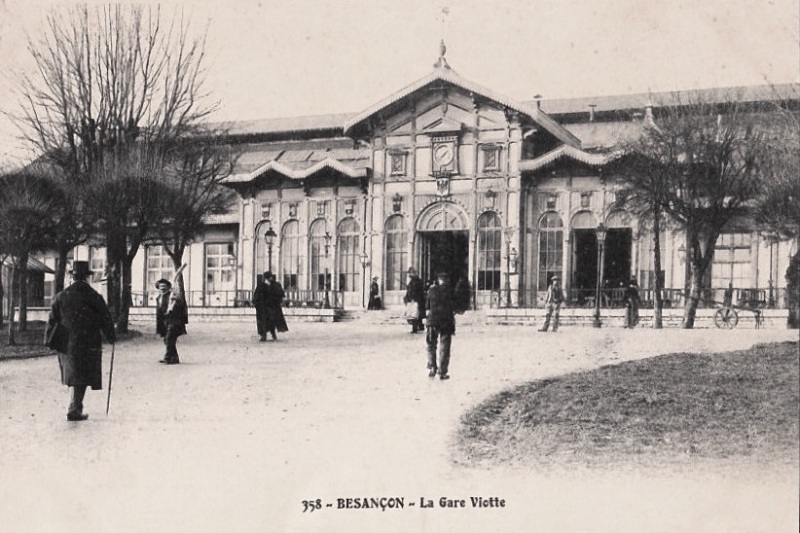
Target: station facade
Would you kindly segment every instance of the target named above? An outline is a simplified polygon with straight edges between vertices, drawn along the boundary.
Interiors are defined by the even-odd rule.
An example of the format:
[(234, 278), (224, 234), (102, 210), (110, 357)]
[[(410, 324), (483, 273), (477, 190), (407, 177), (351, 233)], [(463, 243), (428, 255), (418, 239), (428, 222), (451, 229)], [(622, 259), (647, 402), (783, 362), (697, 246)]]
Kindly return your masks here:
[[(386, 306), (401, 304), (408, 268), (414, 267), (425, 280), (443, 270), (471, 284), (474, 306), (540, 307), (550, 277), (560, 275), (570, 302), (591, 306), (599, 276), (609, 295), (635, 277), (646, 301), (656, 275), (663, 276), (667, 304), (675, 304), (687, 281), (684, 235), (667, 230), (662, 239), (662, 271), (654, 272), (652, 235), (627, 213), (610, 209), (619, 187), (608, 166), (616, 157), (613, 147), (620, 139), (641, 134), (643, 125), (652, 118), (649, 95), (520, 102), (460, 77), (441, 55), (430, 74), (359, 113), (232, 123), (229, 138), (240, 154), (235, 170), (225, 183), (237, 192), (238, 202), (230, 213), (209, 218), (205, 235), (187, 249), (185, 281), (190, 306), (232, 306), (246, 304), (258, 274), (273, 270), (292, 301), (307, 306), (328, 298), (334, 307), (364, 308), (371, 280), (377, 278)], [(745, 218), (720, 235), (708, 285), (721, 292), (731, 284), (750, 305), (782, 307), (785, 296), (785, 272), (795, 244), (771, 240)], [(143, 248), (134, 262), (134, 305), (153, 305), (155, 280), (172, 275), (172, 263), (158, 245)], [(87, 246), (75, 250), (74, 259), (89, 259), (99, 284), (105, 264), (104, 249)], [(765, 99), (769, 92), (764, 87), (745, 90), (741, 98)], [(598, 227), (607, 228), (599, 241)]]

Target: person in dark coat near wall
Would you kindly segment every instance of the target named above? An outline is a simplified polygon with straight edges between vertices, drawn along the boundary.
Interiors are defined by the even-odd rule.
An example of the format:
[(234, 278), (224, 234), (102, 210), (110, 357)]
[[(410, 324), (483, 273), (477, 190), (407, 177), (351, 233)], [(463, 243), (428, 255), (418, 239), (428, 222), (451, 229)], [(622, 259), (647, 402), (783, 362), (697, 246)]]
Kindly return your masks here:
[(407, 289), (403, 301), (405, 305), (413, 301), (416, 305), (416, 316), (407, 319), (412, 327), (411, 333), (416, 333), (424, 330), (423, 319), (425, 316), (425, 290), (423, 281), (417, 274), (416, 270), (412, 267), (407, 270), (408, 276)]
[(87, 419), (89, 415), (83, 413), (83, 402), (87, 386), (95, 390), (102, 389), (102, 333), (110, 343), (116, 343), (116, 334), (112, 318), (104, 299), (87, 282), (90, 273), (88, 262), (74, 260), (71, 271), (74, 282), (57, 295), (52, 303), (45, 335), (47, 345), (59, 352), (59, 362), (62, 383), (70, 388), (71, 398), (66, 417), (68, 421), (82, 421)]

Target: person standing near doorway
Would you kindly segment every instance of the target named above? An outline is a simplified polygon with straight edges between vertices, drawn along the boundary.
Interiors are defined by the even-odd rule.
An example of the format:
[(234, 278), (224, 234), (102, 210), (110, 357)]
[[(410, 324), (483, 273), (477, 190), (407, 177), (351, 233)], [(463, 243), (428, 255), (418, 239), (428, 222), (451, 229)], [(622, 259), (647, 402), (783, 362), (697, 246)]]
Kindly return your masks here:
[(407, 288), (403, 301), (406, 305), (412, 302), (416, 303), (416, 313), (414, 316), (407, 318), (412, 327), (411, 333), (416, 333), (424, 330), (423, 319), (425, 316), (425, 293), (423, 281), (417, 274), (415, 269), (412, 267), (407, 270), (408, 275)]
[(547, 332), (552, 320), (552, 332), (558, 331), (560, 310), (564, 298), (560, 283), (560, 279), (558, 275), (553, 275), (547, 290), (545, 301), (546, 313), (545, 321), (539, 331), (543, 332)]
[[(455, 315), (459, 310), (453, 290), (451, 286), (449, 272), (440, 272), (437, 276), (438, 283), (429, 289), (426, 300), (427, 318), (427, 332), (426, 339), (429, 375), (432, 378), (439, 374), (441, 380), (449, 379), (449, 367), (451, 352), (452, 337), (455, 333)], [(437, 362), (437, 351), (439, 356)]]
[(83, 413), (83, 402), (87, 386), (95, 390), (102, 390), (102, 343), (101, 332), (109, 343), (116, 343), (116, 334), (112, 318), (104, 299), (86, 282), (91, 272), (87, 261), (74, 261), (71, 271), (74, 282), (58, 294), (52, 303), (45, 335), (47, 346), (59, 352), (59, 362), (62, 383), (70, 388), (71, 398), (66, 417), (68, 421), (85, 421), (89, 416)]

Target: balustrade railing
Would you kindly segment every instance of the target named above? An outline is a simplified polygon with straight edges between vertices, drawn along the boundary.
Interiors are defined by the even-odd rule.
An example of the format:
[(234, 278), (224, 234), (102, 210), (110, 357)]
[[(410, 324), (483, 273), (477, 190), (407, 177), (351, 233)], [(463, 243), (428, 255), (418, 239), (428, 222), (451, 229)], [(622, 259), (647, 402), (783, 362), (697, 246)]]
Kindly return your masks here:
[[(191, 307), (217, 308), (215, 307), (229, 308), (248, 307), (252, 306), (252, 290), (229, 290), (225, 291), (186, 291), (186, 302)], [(296, 291), (290, 290), (285, 292), (285, 297), (283, 303), (283, 307), (310, 308), (326, 308), (326, 291), (322, 290), (310, 291)], [(145, 291), (132, 294), (132, 306), (137, 307), (155, 307), (159, 291)], [(339, 309), (343, 308), (344, 301), (342, 291), (327, 291), (327, 300), (330, 308)]]

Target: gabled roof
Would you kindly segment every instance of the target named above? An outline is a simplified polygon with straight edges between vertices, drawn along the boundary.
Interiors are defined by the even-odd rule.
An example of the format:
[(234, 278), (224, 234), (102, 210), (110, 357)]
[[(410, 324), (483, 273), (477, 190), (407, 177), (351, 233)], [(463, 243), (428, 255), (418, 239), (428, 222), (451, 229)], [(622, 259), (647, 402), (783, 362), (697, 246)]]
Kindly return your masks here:
[(224, 180), (228, 184), (249, 182), (270, 171), (273, 171), (287, 178), (295, 180), (301, 180), (318, 173), (324, 169), (331, 169), (349, 178), (356, 179), (367, 177), (367, 166), (355, 167), (346, 164), (338, 160), (329, 157), (315, 163), (307, 168), (299, 169), (295, 169), (276, 160), (271, 160), (251, 172), (231, 175)]
[(520, 171), (535, 171), (547, 166), (562, 158), (566, 157), (585, 164), (593, 166), (603, 166), (623, 155), (623, 151), (616, 151), (608, 153), (591, 153), (566, 145), (560, 147), (534, 159), (520, 161), (519, 166)]
[(431, 84), (437, 82), (444, 82), (481, 96), (518, 112), (530, 118), (556, 137), (563, 143), (576, 147), (580, 146), (580, 141), (568, 131), (539, 109), (519, 102), (463, 78), (450, 68), (446, 62), (440, 61), (431, 73), (372, 106), (346, 121), (343, 127), (344, 134), (348, 135), (357, 126), (387, 107)]

